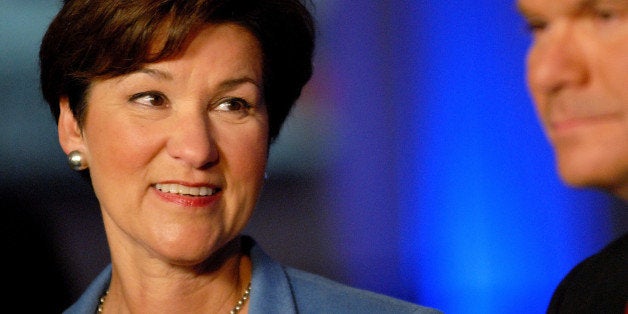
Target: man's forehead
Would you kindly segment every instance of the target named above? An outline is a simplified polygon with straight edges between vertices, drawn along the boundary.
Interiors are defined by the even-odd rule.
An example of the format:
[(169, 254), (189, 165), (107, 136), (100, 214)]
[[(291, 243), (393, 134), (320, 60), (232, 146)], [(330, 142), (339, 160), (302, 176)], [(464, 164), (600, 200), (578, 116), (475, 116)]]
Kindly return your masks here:
[(517, 0), (517, 6), (519, 10), (523, 15), (542, 14), (567, 14), (580, 12), (584, 9), (597, 7), (603, 4), (628, 6), (628, 0)]

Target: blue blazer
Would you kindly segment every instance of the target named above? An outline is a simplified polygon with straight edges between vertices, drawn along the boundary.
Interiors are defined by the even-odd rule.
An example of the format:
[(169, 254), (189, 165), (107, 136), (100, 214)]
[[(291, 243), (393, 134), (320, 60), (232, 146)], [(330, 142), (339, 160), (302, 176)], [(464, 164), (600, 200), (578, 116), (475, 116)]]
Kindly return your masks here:
[[(243, 241), (251, 244), (250, 255), (253, 266), (249, 304), (249, 313), (279, 313), (283, 314), (334, 313), (358, 313), (362, 314), (375, 313), (407, 313), (434, 314), (442, 312), (380, 294), (347, 286), (320, 276), (282, 265), (272, 259), (250, 238), (244, 236)], [(88, 287), (76, 303), (63, 312), (66, 314), (92, 314), (96, 312), (98, 301), (108, 287), (111, 277), (111, 265), (108, 265)]]

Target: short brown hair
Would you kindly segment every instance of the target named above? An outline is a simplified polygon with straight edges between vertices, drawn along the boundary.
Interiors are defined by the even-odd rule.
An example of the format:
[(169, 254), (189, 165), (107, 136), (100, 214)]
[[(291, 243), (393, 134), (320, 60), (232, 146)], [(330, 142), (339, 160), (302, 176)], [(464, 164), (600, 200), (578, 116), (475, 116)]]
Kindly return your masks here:
[[(203, 26), (212, 23), (235, 23), (246, 28), (258, 39), (262, 47), (263, 61), (264, 98), (269, 113), (269, 137), (272, 142), (277, 136), (285, 119), (301, 93), (303, 87), (311, 77), (315, 38), (314, 21), (306, 6), (298, 0), (71, 0), (67, 0), (44, 35), (40, 49), (40, 81), (43, 95), (56, 121), (59, 117), (59, 98), (67, 95), (73, 113), (81, 125), (84, 121), (86, 109), (85, 96), (93, 79), (109, 78), (137, 71), (145, 64), (159, 61), (181, 52), (188, 37)], [(154, 47), (160, 36), (165, 36), (161, 50), (154, 52)]]

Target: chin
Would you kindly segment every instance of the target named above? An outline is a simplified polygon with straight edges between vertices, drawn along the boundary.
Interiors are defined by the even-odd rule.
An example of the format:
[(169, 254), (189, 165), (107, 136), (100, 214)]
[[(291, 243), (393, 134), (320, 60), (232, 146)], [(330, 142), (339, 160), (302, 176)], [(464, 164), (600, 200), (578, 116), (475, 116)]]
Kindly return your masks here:
[(583, 188), (591, 188), (600, 189), (617, 195), (625, 199), (628, 197), (628, 163), (624, 160), (614, 160), (606, 158), (593, 158), (593, 155), (586, 159), (584, 155), (577, 156), (580, 158), (570, 158), (559, 155), (557, 159), (559, 173), (562, 180), (567, 184), (574, 187)]

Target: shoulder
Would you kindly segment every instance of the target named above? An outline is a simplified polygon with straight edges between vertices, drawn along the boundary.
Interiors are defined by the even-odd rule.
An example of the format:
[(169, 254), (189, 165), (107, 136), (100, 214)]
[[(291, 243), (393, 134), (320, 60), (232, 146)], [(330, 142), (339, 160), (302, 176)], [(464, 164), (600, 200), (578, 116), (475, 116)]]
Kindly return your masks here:
[(63, 312), (63, 314), (95, 313), (98, 305), (98, 301), (106, 290), (109, 284), (111, 276), (111, 264), (109, 264), (90, 284), (77, 301), (70, 307)]
[(288, 267), (284, 267), (287, 276), (293, 290), (296, 302), (300, 313), (385, 313), (440, 313), (438, 311), (384, 295), (365, 290), (359, 289), (342, 284), (321, 276), (296, 269)]
[(253, 264), (253, 273), (250, 306), (251, 312), (270, 312), (293, 313), (362, 313), (441, 313), (435, 310), (381, 294), (351, 287), (318, 275), (282, 265), (271, 258), (263, 252), (261, 248), (253, 243), (250, 253)]
[(556, 289), (549, 304), (548, 313), (560, 313), (578, 309), (589, 309), (593, 312), (604, 312), (610, 310), (619, 312), (623, 311), (628, 297), (628, 251), (628, 233), (612, 242), (600, 251), (584, 260), (577, 265), (565, 276)]

